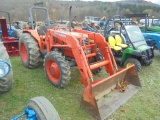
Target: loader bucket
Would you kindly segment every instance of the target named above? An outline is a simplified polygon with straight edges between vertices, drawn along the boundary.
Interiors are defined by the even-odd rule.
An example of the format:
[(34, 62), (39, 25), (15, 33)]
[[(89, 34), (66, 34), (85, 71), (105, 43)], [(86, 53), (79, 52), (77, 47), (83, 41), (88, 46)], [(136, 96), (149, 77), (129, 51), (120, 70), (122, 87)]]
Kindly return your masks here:
[(103, 120), (110, 116), (113, 112), (123, 104), (135, 94), (141, 87), (140, 81), (134, 65), (131, 66), (120, 71), (114, 74), (103, 80), (100, 80), (91, 85), (89, 85), (85, 88), (82, 99), (81, 104), (82, 107), (90, 114), (94, 117), (99, 120)]

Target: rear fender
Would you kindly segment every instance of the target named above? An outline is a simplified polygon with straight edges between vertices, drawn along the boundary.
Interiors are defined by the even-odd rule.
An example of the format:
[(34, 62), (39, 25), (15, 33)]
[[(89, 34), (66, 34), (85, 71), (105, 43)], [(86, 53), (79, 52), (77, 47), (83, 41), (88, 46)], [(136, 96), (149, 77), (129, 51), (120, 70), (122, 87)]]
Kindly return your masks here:
[(41, 39), (37, 31), (38, 30), (23, 30), (23, 33), (28, 33), (32, 35), (35, 39), (35, 41), (36, 39), (39, 45), (40, 51), (44, 50), (43, 49), (43, 46), (41, 40)]

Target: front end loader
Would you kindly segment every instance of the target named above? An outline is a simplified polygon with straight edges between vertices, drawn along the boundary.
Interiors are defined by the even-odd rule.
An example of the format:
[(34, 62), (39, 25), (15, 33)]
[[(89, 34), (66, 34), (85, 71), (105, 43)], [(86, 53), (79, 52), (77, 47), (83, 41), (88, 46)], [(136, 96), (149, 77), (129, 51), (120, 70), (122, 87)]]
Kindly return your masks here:
[[(20, 38), (19, 45), (20, 53), (23, 65), (28, 68), (34, 68), (38, 66), (40, 61), (40, 57), (44, 56), (44, 65), (45, 73), (50, 83), (57, 87), (63, 88), (69, 84), (70, 80), (70, 67), (77, 66), (80, 72), (82, 79), (82, 83), (85, 87), (84, 92), (82, 96), (81, 104), (84, 109), (94, 117), (101, 120), (105, 119), (114, 112), (117, 108), (123, 104), (137, 92), (141, 87), (140, 81), (134, 65), (130, 66), (130, 67), (118, 70), (116, 63), (109, 45), (101, 34), (90, 32), (83, 30), (74, 29), (57, 27), (50, 29), (46, 27), (42, 27), (46, 35), (40, 35), (37, 30), (24, 30), (23, 34)], [(104, 78), (94, 79), (94, 74), (98, 74), (103, 68), (105, 68), (106, 72)]]

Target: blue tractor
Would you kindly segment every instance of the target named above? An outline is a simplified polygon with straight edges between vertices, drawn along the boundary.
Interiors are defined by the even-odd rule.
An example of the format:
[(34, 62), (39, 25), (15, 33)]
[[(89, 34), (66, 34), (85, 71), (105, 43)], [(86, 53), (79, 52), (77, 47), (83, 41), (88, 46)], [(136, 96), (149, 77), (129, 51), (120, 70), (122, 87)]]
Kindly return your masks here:
[(37, 96), (39, 97), (35, 97), (29, 100), (26, 107), (24, 111), (25, 112), (11, 119), (12, 120), (18, 120), (25, 116), (26, 116), (26, 120), (60, 120), (59, 114), (58, 113), (54, 107), (50, 102), (49, 100), (42, 96)]
[[(12, 26), (11, 23), (10, 16), (9, 12), (4, 11), (0, 11), (2, 13), (3, 13), (7, 14), (8, 20), (9, 23), (7, 24), (8, 34), (10, 37), (19, 38), (22, 32), (23, 31), (19, 28), (15, 28), (15, 26)], [(1, 38), (1, 37), (3, 33), (2, 34), (2, 29), (0, 25), (0, 40)], [(5, 19), (3, 16), (2, 19)], [(18, 22), (17, 25), (18, 27)]]
[[(26, 116), (26, 120), (60, 120), (59, 114), (58, 113), (51, 103), (44, 97), (42, 96), (38, 96), (40, 97), (36, 97), (29, 100), (27, 106), (24, 111), (24, 113), (13, 118), (10, 120), (17, 120), (21, 118), (22, 117)], [(9, 58), (9, 56), (7, 52), (5, 47), (1, 41), (0, 44), (0, 93), (3, 93), (8, 91), (12, 88), (13, 84), (13, 74), (11, 64)]]

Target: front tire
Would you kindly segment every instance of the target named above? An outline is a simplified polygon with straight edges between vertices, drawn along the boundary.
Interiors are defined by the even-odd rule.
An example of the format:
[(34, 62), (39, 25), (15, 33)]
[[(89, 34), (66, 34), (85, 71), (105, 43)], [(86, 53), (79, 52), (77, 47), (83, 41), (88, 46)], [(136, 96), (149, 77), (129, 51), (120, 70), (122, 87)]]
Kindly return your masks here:
[[(0, 79), (0, 93), (2, 93), (8, 91), (12, 88), (13, 84), (13, 73), (12, 68), (11, 70), (5, 77), (1, 78)], [(4, 46), (2, 42), (0, 42), (0, 59), (2, 59), (6, 61), (10, 64), (11, 64), (9, 58), (8, 54), (5, 47)]]
[(137, 59), (133, 58), (130, 58), (125, 61), (123, 66), (126, 68), (134, 64), (136, 68), (136, 69), (139, 73), (142, 67), (141, 64)]
[(55, 86), (63, 88), (64, 87), (68, 85), (70, 81), (70, 67), (68, 63), (65, 59), (65, 57), (63, 57), (60, 53), (53, 51), (49, 53), (45, 56), (44, 61), (44, 66), (46, 75), (50, 83), (54, 85)]
[(27, 109), (28, 108), (35, 111), (36, 112), (36, 116), (37, 120), (60, 120), (59, 114), (58, 113), (54, 107), (45, 97), (41, 96), (40, 97), (36, 97), (29, 100), (27, 105)]
[(34, 68), (38, 66), (39, 66), (41, 56), (40, 53), (39, 46), (36, 40), (28, 33), (23, 33), (20, 38), (19, 41), (19, 49), (21, 58), (23, 65), (27, 68)]

